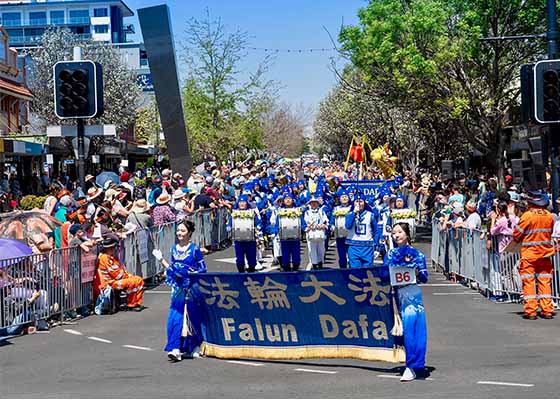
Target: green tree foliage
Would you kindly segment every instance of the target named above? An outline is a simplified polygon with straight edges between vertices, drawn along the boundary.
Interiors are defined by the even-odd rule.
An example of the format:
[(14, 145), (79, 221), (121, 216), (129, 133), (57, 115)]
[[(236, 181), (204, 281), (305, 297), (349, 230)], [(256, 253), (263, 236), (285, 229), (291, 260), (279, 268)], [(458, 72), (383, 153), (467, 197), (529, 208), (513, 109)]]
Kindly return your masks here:
[(247, 33), (239, 30), (228, 33), (220, 19), (213, 20), (208, 12), (204, 20), (192, 19), (187, 24), (184, 60), (188, 75), (183, 88), (183, 97), (185, 114), (194, 160), (199, 162), (207, 158), (223, 160), (234, 151), (240, 153), (263, 147), (262, 138), (263, 134), (262, 117), (269, 107), (273, 83), (264, 79), (270, 60), (266, 58), (247, 79), (242, 79), (243, 73), (239, 68), (240, 62), (246, 57)]
[(159, 117), (159, 113), (156, 102), (153, 98), (147, 105), (137, 110), (135, 121), (135, 132), (136, 140), (141, 144), (153, 144), (157, 143), (157, 136), (161, 131), (161, 125)]
[(538, 41), (510, 41), (480, 42), (481, 37), (529, 34), (543, 32), (545, 28), (544, 2), (540, 0), (373, 0), (364, 8), (359, 10), (360, 25), (346, 27), (339, 33), (343, 48), (363, 74), (372, 92), (382, 98), (384, 102), (411, 110), (420, 128), (436, 131), (449, 135), (457, 135), (469, 141), (470, 145), (485, 155), (491, 166), (500, 167), (507, 139), (504, 128), (516, 122), (519, 103), (519, 70), (522, 64), (535, 60), (543, 53), (543, 43)]

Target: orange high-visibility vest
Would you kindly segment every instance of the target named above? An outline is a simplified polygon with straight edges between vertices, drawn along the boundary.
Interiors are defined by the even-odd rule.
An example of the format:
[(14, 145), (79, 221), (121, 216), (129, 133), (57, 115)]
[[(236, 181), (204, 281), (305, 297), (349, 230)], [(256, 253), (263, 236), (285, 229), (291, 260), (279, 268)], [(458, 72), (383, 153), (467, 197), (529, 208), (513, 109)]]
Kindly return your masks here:
[(101, 253), (98, 258), (98, 268), (99, 272), (105, 283), (111, 284), (115, 281), (127, 278), (129, 277), (129, 275), (125, 268), (121, 266), (118, 260), (114, 257), (105, 253)]
[(513, 235), (516, 241), (521, 242), (521, 259), (535, 260), (554, 256), (555, 251), (552, 241), (552, 234), (555, 221), (551, 213), (545, 209), (532, 208), (523, 214), (519, 222), (515, 227), (513, 231)]

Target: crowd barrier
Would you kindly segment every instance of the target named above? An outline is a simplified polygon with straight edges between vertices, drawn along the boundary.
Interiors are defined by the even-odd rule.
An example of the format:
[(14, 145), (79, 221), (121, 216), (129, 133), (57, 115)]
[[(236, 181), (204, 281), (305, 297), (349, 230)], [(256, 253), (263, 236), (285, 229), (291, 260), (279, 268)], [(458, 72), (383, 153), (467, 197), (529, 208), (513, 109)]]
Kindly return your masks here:
[[(93, 281), (97, 265), (98, 249), (94, 248), (87, 252), (78, 247), (52, 250), (48, 253), (38, 254), (17, 258), (0, 260), (0, 336), (19, 334), (23, 326), (59, 316), (62, 321), (65, 314), (93, 304)], [(159, 271), (159, 265), (151, 254), (153, 249), (158, 248), (163, 252), (164, 259), (170, 260), (171, 249), (175, 242), (175, 222), (146, 229), (138, 229), (119, 242), (118, 256), (129, 272), (145, 279), (153, 278)], [(230, 236), (226, 229), (230, 211), (224, 208), (207, 210), (196, 213), (191, 217), (196, 229), (192, 240), (200, 247), (210, 247), (216, 249), (224, 245)]]
[[(505, 296), (511, 301), (518, 301), (522, 293), (522, 286), (519, 271), (520, 256), (516, 253), (505, 252), (499, 253), (497, 238), (480, 231), (463, 228), (453, 228), (443, 229), (439, 222), (434, 222), (432, 226), (431, 260), (434, 267), (439, 269), (449, 277), (467, 280), (480, 290), (489, 296)], [(556, 253), (553, 259), (554, 273), (552, 284), (552, 293), (554, 304), (558, 309), (560, 297), (560, 254)]]

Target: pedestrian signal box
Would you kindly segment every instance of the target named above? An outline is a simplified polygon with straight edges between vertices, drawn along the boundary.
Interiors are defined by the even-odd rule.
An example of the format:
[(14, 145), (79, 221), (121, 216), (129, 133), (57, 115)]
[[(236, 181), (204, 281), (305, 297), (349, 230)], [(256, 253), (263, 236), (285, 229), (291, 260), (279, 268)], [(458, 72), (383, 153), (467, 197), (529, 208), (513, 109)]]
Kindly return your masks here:
[(103, 89), (102, 68), (100, 64), (88, 60), (83, 61), (66, 61), (56, 63), (53, 68), (54, 74), (54, 91), (55, 113), (58, 118), (64, 119), (89, 118), (98, 117), (103, 114)]
[(560, 123), (560, 60), (545, 60), (536, 63), (534, 69), (534, 109), (536, 121), (543, 124), (552, 123)]

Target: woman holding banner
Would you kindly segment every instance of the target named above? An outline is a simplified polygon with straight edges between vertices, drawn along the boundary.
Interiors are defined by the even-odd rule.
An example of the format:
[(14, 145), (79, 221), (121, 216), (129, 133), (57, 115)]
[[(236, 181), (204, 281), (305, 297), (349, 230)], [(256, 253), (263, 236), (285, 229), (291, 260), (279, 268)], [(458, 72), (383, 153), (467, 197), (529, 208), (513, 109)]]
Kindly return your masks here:
[(421, 290), (416, 283), (427, 283), (428, 275), (424, 254), (410, 245), (411, 238), (409, 225), (405, 223), (396, 223), (392, 232), (394, 242), (398, 247), (392, 249), (385, 255), (385, 265), (388, 266), (392, 285), (396, 293), (403, 327), (404, 343), (406, 354), (406, 368), (401, 378), (403, 382), (415, 380), (416, 376), (415, 370), (424, 370), (427, 341), (427, 332), (423, 301)]
[(206, 265), (199, 247), (190, 241), (195, 228), (193, 222), (184, 220), (177, 223), (176, 228), (176, 235), (179, 242), (171, 248), (171, 263), (162, 258), (161, 250), (154, 250), (153, 255), (166, 267), (166, 284), (172, 287), (172, 292), (167, 324), (167, 344), (165, 348), (171, 361), (181, 361), (183, 352), (189, 353), (194, 358), (200, 357), (198, 345), (202, 342), (201, 334), (196, 330), (196, 324), (190, 323), (199, 320), (192, 310), (187, 311), (186, 299), (190, 273), (201, 273), (206, 272)]

